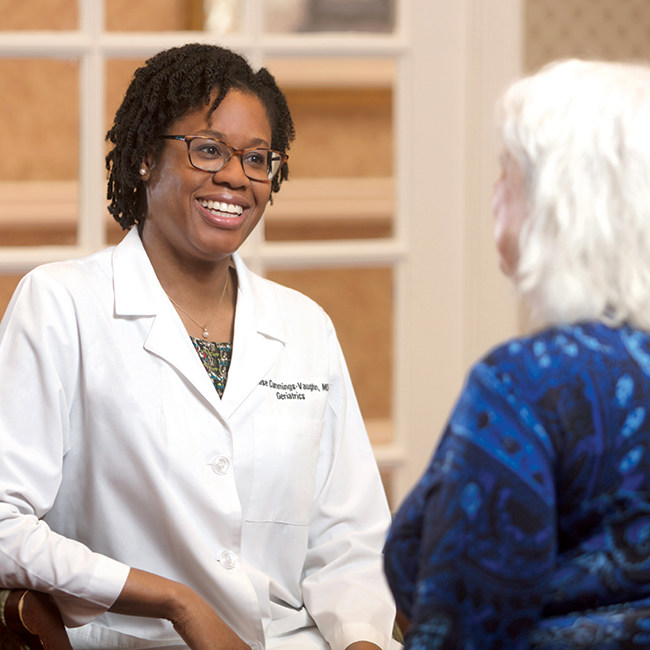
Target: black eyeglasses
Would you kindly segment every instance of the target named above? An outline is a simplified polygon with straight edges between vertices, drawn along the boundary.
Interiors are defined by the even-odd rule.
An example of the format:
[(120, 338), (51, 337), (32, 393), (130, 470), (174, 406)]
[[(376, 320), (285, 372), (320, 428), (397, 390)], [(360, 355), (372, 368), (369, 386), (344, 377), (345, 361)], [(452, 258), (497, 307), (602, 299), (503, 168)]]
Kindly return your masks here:
[(243, 170), (246, 176), (252, 180), (267, 181), (274, 179), (288, 158), (286, 154), (270, 149), (264, 148), (238, 149), (216, 139), (204, 136), (192, 135), (164, 135), (159, 138), (184, 141), (187, 147), (189, 162), (194, 168), (213, 173), (217, 172), (225, 167), (234, 154), (239, 156)]

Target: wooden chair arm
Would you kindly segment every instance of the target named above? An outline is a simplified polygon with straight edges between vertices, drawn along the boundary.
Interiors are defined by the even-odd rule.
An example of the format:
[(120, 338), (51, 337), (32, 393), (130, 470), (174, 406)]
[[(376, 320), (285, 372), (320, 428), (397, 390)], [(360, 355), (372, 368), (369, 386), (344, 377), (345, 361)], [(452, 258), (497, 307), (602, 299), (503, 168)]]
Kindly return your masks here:
[(13, 590), (0, 590), (0, 650), (73, 650), (58, 609), (50, 595), (44, 593), (25, 589), (15, 589)]

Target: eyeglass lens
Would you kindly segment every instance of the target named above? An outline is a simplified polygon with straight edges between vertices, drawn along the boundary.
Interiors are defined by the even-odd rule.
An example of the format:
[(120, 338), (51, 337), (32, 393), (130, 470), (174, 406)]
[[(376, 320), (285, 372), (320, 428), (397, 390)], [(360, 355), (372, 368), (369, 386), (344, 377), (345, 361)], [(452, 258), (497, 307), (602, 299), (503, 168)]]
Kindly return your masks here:
[[(201, 138), (196, 138), (191, 140), (189, 148), (190, 160), (193, 165), (201, 170), (216, 172), (223, 168), (233, 153), (226, 144), (216, 140)], [(241, 161), (245, 174), (250, 178), (256, 180), (270, 180), (277, 174), (282, 162), (282, 157), (274, 151), (266, 149), (248, 149), (240, 153)]]

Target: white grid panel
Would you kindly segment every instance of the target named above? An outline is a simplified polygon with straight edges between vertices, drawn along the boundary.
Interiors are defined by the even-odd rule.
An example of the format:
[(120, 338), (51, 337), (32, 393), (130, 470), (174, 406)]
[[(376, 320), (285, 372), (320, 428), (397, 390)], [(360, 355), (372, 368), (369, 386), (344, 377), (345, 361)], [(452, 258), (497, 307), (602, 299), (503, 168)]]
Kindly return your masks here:
[[(263, 225), (255, 230), (241, 251), (251, 268), (262, 275), (269, 269), (391, 266), (394, 272), (394, 375), (391, 381), (394, 387), (402, 383), (402, 350), (399, 342), (403, 340), (405, 277), (403, 266), (408, 254), (406, 215), (410, 213), (410, 193), (404, 189), (410, 174), (408, 148), (410, 82), (409, 69), (410, 44), (408, 36), (411, 2), (398, 1), (395, 32), (389, 35), (351, 34), (264, 34), (262, 30), (262, 0), (245, 0), (244, 23), (241, 33), (215, 36), (205, 32), (172, 32), (150, 33), (105, 31), (105, 0), (79, 0), (79, 31), (43, 32), (0, 32), (0, 58), (74, 58), (80, 60), (79, 100), (80, 104), (79, 224), (77, 246), (0, 247), (0, 273), (23, 273), (40, 264), (90, 254), (106, 246), (104, 149), (105, 71), (107, 58), (147, 58), (160, 50), (194, 41), (215, 42), (235, 50), (247, 57), (255, 67), (262, 65), (270, 57), (365, 58), (394, 59), (396, 70), (393, 97), (395, 212), (393, 216), (393, 237), (383, 240), (310, 242), (265, 242)], [(397, 471), (405, 456), (402, 440), (394, 437), (394, 443), (374, 449), (380, 465)], [(397, 391), (393, 389), (393, 428), (404, 408), (399, 402)]]
[[(105, 244), (105, 231), (99, 215), (103, 215), (105, 188), (103, 137), (104, 133), (105, 63), (108, 58), (144, 58), (164, 49), (192, 41), (215, 42), (215, 36), (204, 32), (122, 33), (104, 31), (104, 0), (80, 0), (80, 30), (76, 32), (0, 32), (0, 57), (41, 58), (79, 58), (81, 63), (80, 96), (80, 206), (78, 246), (0, 248), (0, 272), (24, 272), (41, 263), (83, 255), (101, 249)], [(400, 64), (408, 54), (405, 27), (408, 4), (399, 3), (398, 27), (394, 35), (324, 34), (266, 35), (261, 32), (262, 13), (260, 0), (246, 0), (245, 22), (243, 34), (218, 36), (218, 43), (244, 54), (254, 66), (262, 65), (268, 56), (297, 57), (303, 56), (334, 57), (395, 58)], [(263, 259), (276, 267), (284, 257), (290, 265), (337, 259), (348, 261), (351, 255), (362, 260), (386, 260), (386, 255), (397, 261), (405, 248), (398, 240), (403, 237), (404, 231), (398, 210), (394, 217), (396, 236), (391, 244), (384, 242), (360, 242), (355, 245), (297, 243), (287, 244), (264, 243), (261, 228), (242, 251), (257, 271), (264, 270)], [(396, 116), (396, 146), (397, 193), (399, 197), (399, 170), (404, 168), (400, 153), (400, 127)], [(397, 115), (405, 101), (402, 84), (396, 83), (395, 104)]]

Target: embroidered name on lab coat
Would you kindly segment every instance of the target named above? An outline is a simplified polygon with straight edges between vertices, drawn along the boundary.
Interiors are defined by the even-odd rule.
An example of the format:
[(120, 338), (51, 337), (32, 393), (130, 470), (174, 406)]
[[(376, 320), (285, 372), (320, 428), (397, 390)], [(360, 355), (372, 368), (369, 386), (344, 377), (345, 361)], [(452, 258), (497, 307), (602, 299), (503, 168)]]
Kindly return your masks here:
[(313, 393), (327, 391), (329, 390), (329, 383), (323, 383), (319, 384), (313, 383), (304, 383), (300, 382), (290, 383), (275, 382), (272, 380), (261, 379), (259, 385), (276, 391), (276, 398), (280, 400), (305, 400), (308, 393)]

